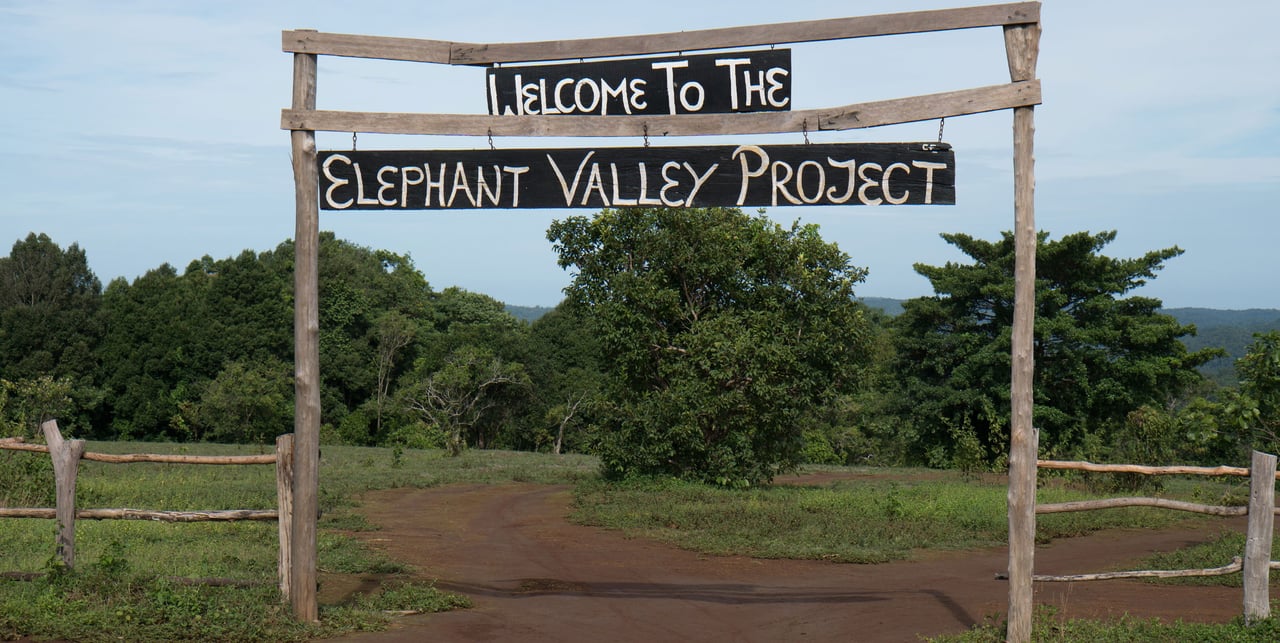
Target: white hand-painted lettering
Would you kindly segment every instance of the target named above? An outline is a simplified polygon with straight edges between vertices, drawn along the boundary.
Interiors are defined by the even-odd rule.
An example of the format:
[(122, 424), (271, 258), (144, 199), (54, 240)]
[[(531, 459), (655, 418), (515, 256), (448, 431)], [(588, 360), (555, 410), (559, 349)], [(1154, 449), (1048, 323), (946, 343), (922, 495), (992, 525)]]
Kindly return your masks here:
[(330, 207), (334, 209), (346, 209), (352, 205), (353, 201), (351, 198), (341, 202), (334, 201), (334, 191), (339, 188), (349, 184), (349, 180), (336, 177), (333, 173), (332, 165), (336, 162), (340, 161), (345, 163), (350, 167), (352, 163), (349, 157), (339, 154), (333, 154), (326, 158), (323, 164), (322, 169), (325, 176), (330, 182), (329, 186), (325, 191), (325, 198)]

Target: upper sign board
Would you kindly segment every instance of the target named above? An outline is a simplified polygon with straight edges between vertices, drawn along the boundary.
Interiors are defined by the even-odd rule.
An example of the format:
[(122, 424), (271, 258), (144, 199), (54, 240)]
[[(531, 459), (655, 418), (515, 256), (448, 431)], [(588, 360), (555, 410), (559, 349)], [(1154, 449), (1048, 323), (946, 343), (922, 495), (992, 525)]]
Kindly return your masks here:
[(772, 111), (789, 111), (791, 104), (791, 58), (789, 48), (673, 57), (610, 60), (569, 64), (492, 67), (487, 72), (487, 93), (490, 115), (662, 115)]
[(318, 153), (320, 205), (324, 210), (378, 210), (651, 207), (955, 204), (955, 158), (950, 146), (942, 143), (838, 143), (830, 144), (601, 148), (402, 151), (327, 151)]

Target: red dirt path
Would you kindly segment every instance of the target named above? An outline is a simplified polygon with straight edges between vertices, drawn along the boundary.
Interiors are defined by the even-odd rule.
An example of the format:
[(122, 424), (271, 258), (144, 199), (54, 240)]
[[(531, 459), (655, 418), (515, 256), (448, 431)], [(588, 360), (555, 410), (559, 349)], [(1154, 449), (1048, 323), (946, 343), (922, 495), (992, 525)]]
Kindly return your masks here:
[[(390, 490), (366, 495), (360, 511), (381, 530), (355, 534), (398, 560), (409, 563), (442, 588), (472, 597), (474, 608), (445, 613), (402, 617), (386, 632), (353, 635), (335, 640), (365, 643), (423, 641), (616, 642), (709, 641), (915, 641), (923, 637), (960, 632), (1006, 609), (1008, 584), (993, 577), (1008, 565), (1005, 549), (935, 554), (922, 561), (869, 565), (706, 556), (596, 528), (568, 524), (570, 496), (567, 487), (509, 484)], [(1054, 605), (1066, 616), (1130, 616), (1226, 623), (1243, 611), (1240, 588), (1161, 586), (1128, 581), (1103, 581), (1087, 583), (1036, 583), (1035, 603)], [(1118, 530), (1059, 542), (1036, 550), (1036, 573), (1054, 574), (1102, 571), (1147, 555), (1208, 540), (1221, 530), (1243, 526), (1218, 522), (1205, 528), (1157, 531)], [(349, 583), (322, 577), (321, 601), (352, 589)]]

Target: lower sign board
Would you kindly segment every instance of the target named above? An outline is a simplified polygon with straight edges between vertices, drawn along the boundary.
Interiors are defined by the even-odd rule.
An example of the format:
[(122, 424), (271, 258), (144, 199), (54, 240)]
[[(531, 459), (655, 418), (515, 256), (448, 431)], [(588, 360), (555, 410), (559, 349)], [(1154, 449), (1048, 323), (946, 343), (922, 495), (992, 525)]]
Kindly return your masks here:
[(323, 210), (524, 209), (573, 208), (852, 205), (946, 205), (955, 203), (954, 151), (945, 143), (828, 144), (602, 148), (400, 151), (325, 151), (318, 153), (320, 204)]

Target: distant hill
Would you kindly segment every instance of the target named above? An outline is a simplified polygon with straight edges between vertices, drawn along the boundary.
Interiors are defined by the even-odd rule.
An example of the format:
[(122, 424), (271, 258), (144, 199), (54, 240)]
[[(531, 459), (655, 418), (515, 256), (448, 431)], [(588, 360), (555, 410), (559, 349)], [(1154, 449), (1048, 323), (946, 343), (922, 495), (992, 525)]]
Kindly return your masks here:
[[(1220, 347), (1227, 351), (1228, 356), (1214, 360), (1201, 367), (1201, 372), (1210, 379), (1224, 386), (1236, 385), (1235, 361), (1244, 355), (1256, 334), (1280, 329), (1280, 309), (1263, 309), (1229, 310), (1190, 307), (1161, 309), (1163, 313), (1171, 315), (1182, 324), (1196, 325), (1197, 335), (1183, 338), (1184, 343), (1191, 352), (1209, 347)], [(881, 309), (892, 317), (901, 313), (904, 300), (878, 297), (865, 297), (861, 300), (869, 306)]]
[(504, 304), (505, 310), (513, 316), (531, 323), (551, 311), (555, 307), (533, 306), (520, 306), (508, 304)]
[(1197, 332), (1196, 336), (1183, 338), (1184, 344), (1192, 351), (1208, 347), (1220, 347), (1227, 351), (1228, 357), (1215, 359), (1201, 367), (1201, 372), (1214, 381), (1225, 386), (1236, 385), (1235, 361), (1244, 356), (1256, 333), (1263, 333), (1280, 329), (1280, 309), (1221, 310), (1202, 308), (1170, 308), (1162, 311), (1175, 317), (1181, 324), (1195, 324)]
[(903, 309), (902, 304), (904, 300), (879, 297), (863, 297), (859, 299), (868, 306), (881, 309), (890, 316), (895, 316), (902, 313)]

